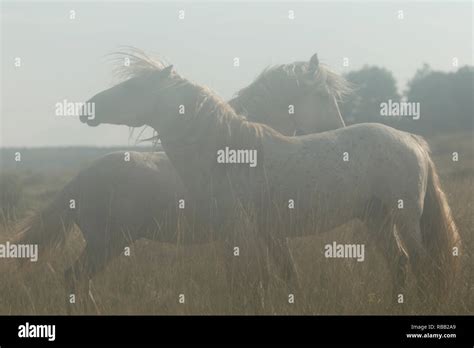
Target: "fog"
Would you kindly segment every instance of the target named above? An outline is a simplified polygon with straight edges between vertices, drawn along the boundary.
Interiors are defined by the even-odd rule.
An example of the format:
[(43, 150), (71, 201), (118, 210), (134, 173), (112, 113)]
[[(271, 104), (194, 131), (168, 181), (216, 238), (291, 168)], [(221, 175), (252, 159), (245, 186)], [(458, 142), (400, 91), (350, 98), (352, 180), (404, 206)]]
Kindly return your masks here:
[[(101, 2), (74, 3), (2, 2), (1, 65), (2, 69), (1, 114), (1, 132), (0, 147), (22, 147), (88, 145), (105, 146), (135, 144), (134, 138), (130, 139), (127, 127), (106, 125), (90, 128), (80, 123), (77, 117), (55, 115), (55, 104), (64, 100), (81, 102), (113, 84), (112, 66), (106, 56), (123, 45), (134, 46), (164, 58), (175, 66), (177, 71), (187, 78), (210, 87), (227, 100), (241, 88), (248, 85), (266, 66), (300, 60), (307, 60), (316, 51), (321, 61), (340, 73), (358, 69), (366, 64), (384, 67), (392, 71), (398, 82), (400, 92), (418, 68), (427, 62), (434, 70), (455, 71), (452, 61), (455, 56), (461, 65), (472, 64), (472, 3), (441, 2), (429, 3), (320, 2), (286, 3), (279, 2), (237, 3), (198, 2), (177, 4), (164, 2), (119, 3)], [(239, 57), (240, 67), (234, 67), (234, 57)], [(178, 17), (180, 9), (185, 11), (184, 20)], [(21, 58), (21, 66), (15, 66), (16, 58)], [(344, 57), (348, 58), (349, 66), (343, 66)], [(290, 10), (294, 12), (294, 19), (288, 19)], [(76, 18), (70, 19), (73, 10)], [(404, 19), (399, 18), (402, 10)]]

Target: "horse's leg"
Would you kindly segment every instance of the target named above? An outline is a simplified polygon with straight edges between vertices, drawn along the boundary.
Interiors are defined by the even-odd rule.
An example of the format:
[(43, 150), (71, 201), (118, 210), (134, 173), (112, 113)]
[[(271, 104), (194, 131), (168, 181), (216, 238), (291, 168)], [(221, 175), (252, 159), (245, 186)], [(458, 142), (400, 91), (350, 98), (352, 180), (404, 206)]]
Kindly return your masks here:
[[(87, 304), (86, 297), (89, 296), (90, 290), (90, 282), (91, 278), (90, 273), (90, 260), (89, 251), (86, 245), (86, 247), (82, 253), (72, 266), (66, 270), (64, 275), (66, 288), (66, 310), (69, 315), (74, 313), (77, 307), (76, 302), (80, 305), (83, 313), (87, 312)], [(72, 296), (74, 297), (74, 301), (72, 303)]]
[(428, 259), (427, 257), (427, 253), (422, 243), (422, 238), (419, 221), (412, 221), (416, 219), (411, 219), (407, 221), (401, 221), (396, 223), (398, 231), (404, 246), (407, 252), (411, 268), (416, 278), (418, 289), (418, 295), (421, 302), (426, 302), (428, 298), (428, 281), (426, 272)]
[[(94, 276), (98, 273), (102, 271), (111, 260), (122, 252), (124, 243), (120, 243), (120, 246), (116, 243), (113, 247), (93, 246), (92, 247), (86, 246), (81, 256), (74, 264), (74, 265), (65, 272), (65, 277), (68, 294), (75, 294), (80, 303), (81, 303), (85, 312), (89, 309), (89, 303), (91, 303), (94, 311), (98, 314), (100, 314), (100, 310), (91, 288), (91, 283)], [(71, 309), (69, 302), (69, 299), (67, 297), (68, 309), (69, 314)]]
[[(92, 303), (94, 311), (100, 315), (100, 311), (90, 286), (93, 277), (104, 269), (109, 262), (123, 251), (125, 246), (131, 244), (135, 239), (133, 235), (126, 239), (117, 226), (116, 228), (107, 228), (114, 234), (106, 240), (105, 233), (84, 234), (86, 241), (86, 246), (81, 255), (76, 261), (73, 266), (65, 271), (65, 276), (66, 290), (68, 294), (66, 299), (67, 303), (67, 312), (70, 313), (72, 308), (69, 299), (70, 294), (75, 294), (76, 299), (81, 303), (84, 311), (88, 310), (88, 302)], [(93, 231), (97, 232), (98, 230), (84, 228), (83, 231)]]
[(288, 238), (282, 237), (270, 237), (267, 241), (270, 259), (275, 266), (278, 273), (282, 278), (285, 283), (287, 296), (291, 294), (298, 296), (302, 294), (295, 262), (288, 243)]
[(225, 273), (227, 283), (228, 291), (228, 298), (229, 310), (231, 314), (234, 308), (235, 284), (235, 260), (236, 256), (234, 255), (233, 250), (234, 247), (231, 242), (225, 241), (223, 246)]
[(254, 291), (252, 300), (254, 301), (257, 314), (263, 314), (268, 307), (268, 289), (270, 280), (269, 257), (269, 250), (268, 238), (261, 238), (257, 237), (256, 247), (253, 251), (254, 255), (254, 259), (257, 264), (258, 274), (257, 280), (253, 289)]
[(381, 202), (377, 200), (372, 200), (365, 211), (362, 219), (366, 225), (370, 235), (375, 237), (375, 245), (385, 260), (390, 274), (392, 283), (391, 300), (391, 305), (396, 305), (398, 302), (398, 295), (403, 293), (405, 285), (407, 273), (407, 268), (408, 258), (400, 243), (393, 216), (387, 210)]
[[(232, 314), (241, 314), (241, 311), (249, 310), (253, 313), (261, 313), (265, 306), (265, 295), (268, 284), (269, 275), (266, 257), (266, 250), (262, 245), (261, 241), (253, 236), (245, 236), (246, 239), (245, 244), (241, 235), (232, 242), (228, 241), (224, 242), (224, 261), (226, 272), (226, 277), (229, 294), (228, 298), (229, 310)], [(236, 250), (238, 250), (238, 254), (236, 256)]]
[(391, 308), (398, 308), (398, 295), (403, 294), (405, 287), (407, 275), (408, 257), (406, 253), (398, 242), (396, 226), (392, 224), (378, 234), (375, 240), (376, 241), (376, 245), (385, 260), (390, 273), (392, 285), (391, 296)]

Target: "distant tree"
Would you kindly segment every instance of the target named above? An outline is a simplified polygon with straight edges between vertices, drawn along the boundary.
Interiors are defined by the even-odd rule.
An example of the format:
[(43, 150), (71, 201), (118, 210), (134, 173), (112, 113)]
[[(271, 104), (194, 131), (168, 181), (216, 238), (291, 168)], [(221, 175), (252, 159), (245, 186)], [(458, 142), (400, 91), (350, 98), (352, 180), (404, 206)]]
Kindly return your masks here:
[(474, 129), (474, 67), (465, 66), (457, 70), (457, 71), (452, 77), (452, 94), (455, 107), (455, 115), (459, 126), (463, 128), (469, 127), (469, 129)]
[(381, 122), (386, 123), (387, 119), (380, 116), (380, 104), (389, 100), (396, 101), (400, 101), (400, 96), (397, 91), (396, 81), (391, 72), (386, 69), (374, 66), (365, 66), (357, 71), (352, 71), (346, 74), (345, 78), (353, 84), (354, 88), (354, 93), (345, 100), (341, 105), (341, 111), (348, 124), (367, 122)]
[(420, 119), (418, 123), (415, 127), (420, 130), (425, 131), (438, 131), (455, 130), (467, 128), (472, 129), (474, 113), (473, 94), (474, 68), (466, 66), (459, 69), (455, 72), (448, 72), (433, 71), (426, 63), (424, 66), (418, 70), (408, 84), (408, 88), (405, 94), (408, 101), (420, 103)]

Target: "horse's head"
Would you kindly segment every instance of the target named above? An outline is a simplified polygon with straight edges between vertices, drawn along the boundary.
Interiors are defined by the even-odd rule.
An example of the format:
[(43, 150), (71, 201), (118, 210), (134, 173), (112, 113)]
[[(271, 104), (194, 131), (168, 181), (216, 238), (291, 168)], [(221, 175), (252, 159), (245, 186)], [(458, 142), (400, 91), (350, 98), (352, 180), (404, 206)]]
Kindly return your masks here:
[(102, 123), (125, 125), (132, 127), (139, 127), (145, 125), (153, 116), (153, 112), (156, 105), (156, 96), (159, 92), (159, 90), (173, 83), (173, 80), (179, 77), (173, 70), (172, 65), (165, 68), (153, 67), (155, 68), (144, 69), (134, 73), (130, 78), (120, 83), (93, 96), (87, 103), (91, 103), (94, 107), (95, 113), (94, 117), (86, 116), (81, 116), (80, 120), (90, 126), (96, 126)]
[(337, 103), (337, 99), (349, 91), (349, 87), (346, 81), (341, 77), (320, 64), (317, 56), (315, 53), (309, 61), (297, 62), (278, 66), (267, 69), (249, 86), (240, 91), (235, 99), (230, 102), (238, 113), (246, 114), (250, 119), (267, 124), (285, 135), (315, 133), (343, 127), (344, 123), (340, 114)]

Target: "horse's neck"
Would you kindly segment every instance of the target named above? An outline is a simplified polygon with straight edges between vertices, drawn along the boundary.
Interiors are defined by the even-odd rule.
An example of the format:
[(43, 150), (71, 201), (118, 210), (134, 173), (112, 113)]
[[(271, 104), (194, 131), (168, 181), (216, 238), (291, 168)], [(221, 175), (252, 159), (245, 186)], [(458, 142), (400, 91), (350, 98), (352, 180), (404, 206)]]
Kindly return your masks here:
[[(166, 121), (167, 127), (161, 131), (161, 142), (166, 153), (186, 185), (191, 189), (197, 191), (207, 191), (212, 182), (219, 179), (218, 177), (224, 175), (224, 168), (220, 165), (217, 169), (217, 151), (226, 147), (239, 149), (254, 148), (258, 145), (258, 132), (251, 127), (246, 126), (245, 118), (235, 115), (230, 109), (225, 111), (225, 106), (217, 105), (218, 101), (214, 99), (201, 99), (192, 93), (191, 88), (181, 101), (186, 107), (186, 114), (182, 117), (173, 115)], [(149, 124), (160, 131), (160, 121), (156, 120), (157, 124)], [(202, 103), (201, 107), (194, 111), (192, 107)], [(203, 93), (198, 88), (195, 93)]]
[(254, 122), (262, 123), (267, 124), (271, 124), (269, 121), (269, 111), (266, 103), (261, 102), (259, 103), (252, 99), (241, 97), (236, 97), (228, 101), (228, 103), (234, 110), (237, 114), (244, 115), (248, 119)]

